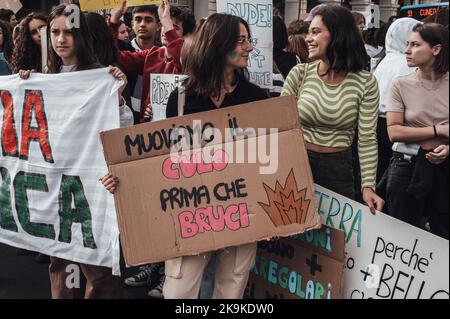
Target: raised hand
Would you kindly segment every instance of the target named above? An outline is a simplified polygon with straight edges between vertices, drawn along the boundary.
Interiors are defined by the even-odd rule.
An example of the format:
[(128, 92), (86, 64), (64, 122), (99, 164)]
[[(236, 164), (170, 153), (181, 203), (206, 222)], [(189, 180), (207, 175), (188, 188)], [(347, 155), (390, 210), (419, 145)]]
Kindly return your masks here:
[(111, 15), (111, 22), (115, 24), (120, 24), (120, 20), (122, 16), (126, 13), (128, 8), (127, 1), (122, 1), (122, 3), (120, 7), (112, 10)]
[(161, 3), (158, 9), (158, 13), (162, 27), (162, 31), (165, 33), (173, 29), (173, 24), (170, 13), (170, 5), (167, 0), (161, 0)]
[(171, 18), (170, 13), (170, 5), (167, 0), (161, 0), (161, 3), (158, 9), (158, 13), (160, 20), (166, 19), (170, 19)]

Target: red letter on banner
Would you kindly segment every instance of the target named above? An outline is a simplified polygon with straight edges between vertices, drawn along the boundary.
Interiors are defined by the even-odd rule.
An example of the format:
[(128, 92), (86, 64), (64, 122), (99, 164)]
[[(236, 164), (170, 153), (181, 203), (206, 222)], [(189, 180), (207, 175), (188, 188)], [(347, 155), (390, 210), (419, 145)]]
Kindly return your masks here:
[[(43, 155), (46, 162), (54, 163), (51, 150), (48, 133), (48, 128), (43, 99), (42, 91), (25, 90), (25, 100), (23, 109), (22, 124), (22, 136), (20, 152), (20, 158), (27, 160), (28, 158), (30, 141), (38, 141)], [(32, 115), (33, 111), (34, 111), (37, 124), (37, 127), (31, 127)]]
[(18, 141), (17, 134), (15, 128), (14, 116), (13, 107), (13, 99), (9, 91), (0, 91), (0, 100), (4, 110), (3, 115), (3, 122), (1, 134), (2, 142), (2, 152), (3, 156), (7, 156), (18, 157)]

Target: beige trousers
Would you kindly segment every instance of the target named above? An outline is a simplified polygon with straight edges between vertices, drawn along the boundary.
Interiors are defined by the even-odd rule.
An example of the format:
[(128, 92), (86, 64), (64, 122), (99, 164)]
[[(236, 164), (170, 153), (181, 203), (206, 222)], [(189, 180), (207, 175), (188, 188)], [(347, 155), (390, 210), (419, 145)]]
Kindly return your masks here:
[(226, 248), (215, 252), (210, 252), (195, 256), (188, 256), (176, 258), (165, 262), (165, 271), (166, 277), (163, 292), (165, 299), (198, 299), (199, 292), (204, 270), (210, 260), (212, 253), (217, 253), (214, 291), (212, 299), (242, 299), (248, 280), (250, 269), (254, 267), (257, 247), (256, 243)]

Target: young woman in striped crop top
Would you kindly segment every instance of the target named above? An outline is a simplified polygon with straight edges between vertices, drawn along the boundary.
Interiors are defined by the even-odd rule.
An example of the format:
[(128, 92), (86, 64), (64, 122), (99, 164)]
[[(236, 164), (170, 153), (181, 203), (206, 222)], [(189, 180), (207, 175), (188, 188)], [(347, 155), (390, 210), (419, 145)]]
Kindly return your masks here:
[(368, 72), (364, 70), (366, 55), (363, 41), (351, 14), (346, 8), (336, 5), (324, 5), (316, 13), (312, 22), (306, 39), (309, 49), (309, 58), (315, 62), (296, 66), (286, 79), (282, 95), (294, 95), (298, 97), (298, 109), (307, 146), (310, 163), (315, 182), (347, 197), (354, 199), (354, 178), (352, 164), (351, 146), (355, 136), (356, 129), (358, 129), (358, 150), (360, 159), (363, 199), (373, 212), (382, 210), (384, 202), (375, 192), (378, 153), (376, 131), (378, 114), (379, 94), (376, 79)]

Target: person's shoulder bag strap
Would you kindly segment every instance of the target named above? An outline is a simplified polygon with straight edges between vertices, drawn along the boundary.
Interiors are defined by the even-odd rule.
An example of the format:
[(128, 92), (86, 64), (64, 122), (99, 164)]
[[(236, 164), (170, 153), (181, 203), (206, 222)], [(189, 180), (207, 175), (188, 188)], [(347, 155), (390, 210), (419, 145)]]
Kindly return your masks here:
[(185, 91), (183, 86), (181, 84), (178, 88), (178, 116), (182, 116), (184, 115), (185, 97)]
[(297, 97), (299, 98), (303, 90), (304, 85), (306, 80), (308, 69), (308, 65), (310, 64), (306, 63), (304, 65), (304, 69), (302, 79), (298, 93), (298, 95)]

